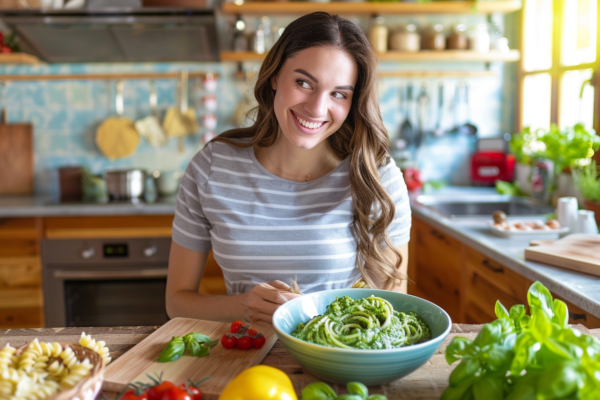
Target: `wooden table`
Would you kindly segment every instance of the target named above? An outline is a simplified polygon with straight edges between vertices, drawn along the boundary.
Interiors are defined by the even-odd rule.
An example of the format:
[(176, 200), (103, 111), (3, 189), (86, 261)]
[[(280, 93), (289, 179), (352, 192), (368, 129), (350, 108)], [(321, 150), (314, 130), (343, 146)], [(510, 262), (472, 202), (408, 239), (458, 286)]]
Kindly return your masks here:
[[(427, 363), (416, 371), (404, 378), (383, 386), (371, 387), (370, 393), (384, 394), (391, 400), (399, 399), (422, 400), (438, 400), (447, 385), (449, 375), (456, 364), (449, 366), (444, 357), (444, 350), (449, 341), (457, 335), (473, 339), (480, 330), (482, 325), (476, 325), (454, 324), (448, 337), (444, 343)], [(77, 343), (82, 331), (92, 335), (95, 339), (105, 341), (110, 350), (111, 358), (116, 359), (153, 332), (159, 327), (141, 326), (143, 327), (108, 327), (86, 328), (53, 328), (0, 330), (0, 348), (9, 343), (16, 348), (36, 338), (42, 341)], [(277, 342), (261, 364), (272, 366), (282, 370), (289, 376), (299, 396), (302, 388), (308, 384), (320, 380), (304, 370), (287, 352), (281, 343)], [(584, 333), (600, 338), (600, 329), (589, 330), (581, 325), (574, 326)], [(105, 392), (101, 394), (108, 400), (114, 399), (116, 393)], [(345, 388), (336, 385), (332, 385), (339, 394), (346, 393)], [(207, 400), (212, 400), (209, 396), (205, 396)]]

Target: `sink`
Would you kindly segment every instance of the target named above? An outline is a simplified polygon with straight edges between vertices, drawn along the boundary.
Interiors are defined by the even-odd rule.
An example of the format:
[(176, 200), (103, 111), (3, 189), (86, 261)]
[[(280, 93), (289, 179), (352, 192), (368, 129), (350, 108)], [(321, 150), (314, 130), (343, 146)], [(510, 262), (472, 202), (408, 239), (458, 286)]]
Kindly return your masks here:
[(501, 210), (509, 217), (536, 217), (540, 218), (555, 211), (553, 207), (530, 198), (506, 195), (492, 195), (442, 196), (419, 195), (416, 199), (418, 203), (450, 219), (490, 219), (494, 211)]

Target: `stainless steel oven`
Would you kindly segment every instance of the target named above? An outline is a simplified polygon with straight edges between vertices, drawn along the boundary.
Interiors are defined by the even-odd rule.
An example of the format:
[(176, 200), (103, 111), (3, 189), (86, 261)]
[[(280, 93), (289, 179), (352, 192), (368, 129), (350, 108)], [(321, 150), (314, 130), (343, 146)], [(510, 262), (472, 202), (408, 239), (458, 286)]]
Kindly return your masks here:
[(93, 326), (129, 326), (162, 324), (168, 320), (165, 307), (165, 295), (168, 261), (171, 238), (144, 238), (139, 239), (48, 239), (42, 242), (43, 279), (45, 319), (46, 327)]

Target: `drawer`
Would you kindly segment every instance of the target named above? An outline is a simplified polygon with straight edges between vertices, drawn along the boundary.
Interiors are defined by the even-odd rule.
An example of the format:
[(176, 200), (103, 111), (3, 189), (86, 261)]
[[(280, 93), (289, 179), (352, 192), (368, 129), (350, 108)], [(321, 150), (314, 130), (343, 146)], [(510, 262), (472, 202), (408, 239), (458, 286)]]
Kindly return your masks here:
[(0, 308), (0, 329), (36, 328), (43, 328), (44, 326), (43, 308), (39, 307), (27, 307), (23, 308)]
[(417, 285), (425, 298), (439, 305), (446, 310), (454, 321), (459, 321), (461, 268), (462, 250), (462, 244), (425, 223), (418, 223), (415, 230), (416, 236), (410, 241), (415, 241), (414, 250), (415, 254), (410, 254), (409, 257), (415, 257), (414, 267), (417, 277)]
[(42, 282), (41, 261), (39, 257), (20, 257), (18, 258), (0, 258), (0, 289), (8, 288), (29, 287), (40, 287)]
[(580, 324), (584, 326), (589, 329), (595, 329), (600, 328), (600, 319), (589, 312), (582, 309), (563, 299), (563, 298), (552, 293), (553, 298), (559, 299), (565, 302), (567, 306), (569, 313), (569, 324)]
[(39, 242), (35, 239), (6, 239), (0, 238), (0, 257), (28, 257), (35, 256), (39, 254)]
[(39, 308), (43, 307), (43, 297), (41, 288), (2, 288), (0, 291), (0, 308)]
[(466, 286), (465, 314), (469, 314), (470, 308), (475, 307), (483, 311), (490, 319), (485, 321), (477, 321), (471, 323), (485, 323), (490, 322), (496, 319), (495, 314), (495, 309), (496, 301), (499, 300), (508, 311), (513, 305), (520, 304), (527, 304), (526, 302), (507, 293), (496, 285), (481, 275), (476, 271), (468, 271)]
[(0, 218), (0, 241), (4, 239), (30, 239), (37, 240), (38, 234), (37, 225), (36, 223), (37, 219), (33, 218)]
[(464, 323), (469, 324), (482, 324), (491, 322), (497, 319), (494, 310), (484, 310), (479, 307), (476, 303), (471, 302), (466, 305), (466, 309), (464, 315), (465, 319)]
[(485, 280), (510, 297), (518, 300), (523, 304), (527, 304), (527, 293), (529, 288), (533, 282), (519, 274), (497, 262), (472, 249), (467, 247), (466, 249), (465, 268), (469, 277), (474, 273)]
[(62, 239), (103, 238), (131, 238), (154, 237), (170, 237), (172, 233), (172, 229), (173, 215), (154, 215), (152, 216), (115, 216), (93, 217), (49, 217), (44, 219), (44, 237), (50, 239)]

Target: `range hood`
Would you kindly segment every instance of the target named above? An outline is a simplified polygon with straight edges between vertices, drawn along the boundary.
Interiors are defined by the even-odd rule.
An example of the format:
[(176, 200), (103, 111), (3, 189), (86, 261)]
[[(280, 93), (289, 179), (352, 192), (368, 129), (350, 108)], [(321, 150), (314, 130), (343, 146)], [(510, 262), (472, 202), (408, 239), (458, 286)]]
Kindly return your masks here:
[(162, 7), (145, 7), (119, 8), (109, 7), (100, 9), (58, 10), (1, 10), (0, 19), (17, 33), (23, 50), (29, 52), (50, 63), (121, 62), (219, 61), (215, 10), (211, 8), (197, 9)]

